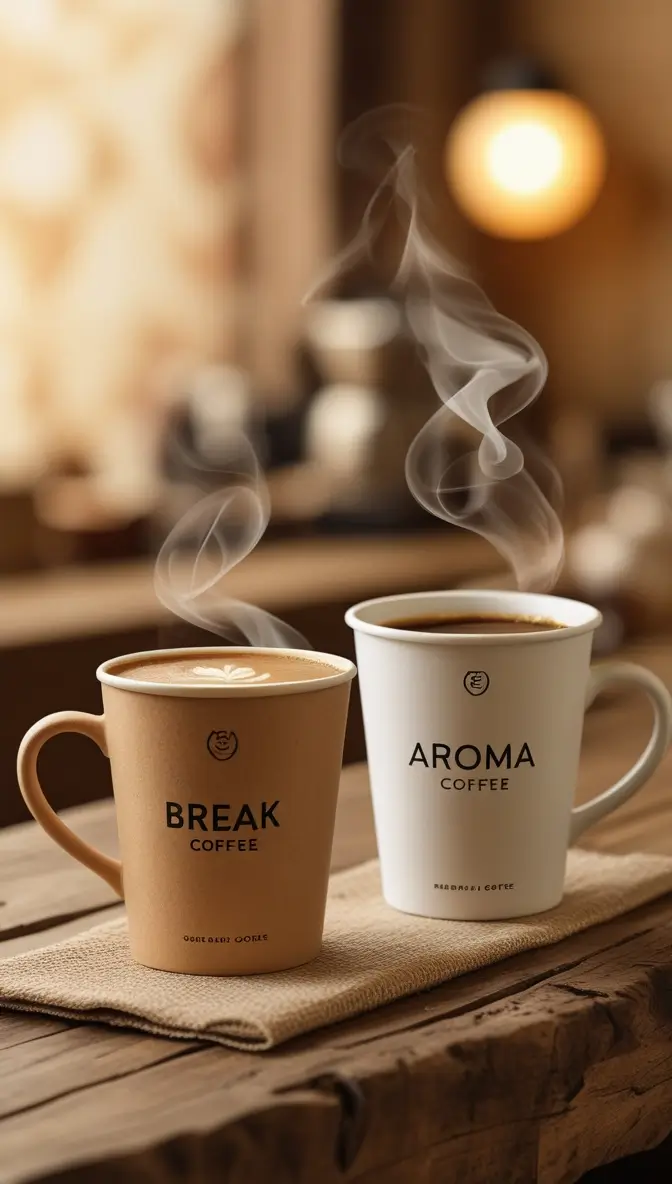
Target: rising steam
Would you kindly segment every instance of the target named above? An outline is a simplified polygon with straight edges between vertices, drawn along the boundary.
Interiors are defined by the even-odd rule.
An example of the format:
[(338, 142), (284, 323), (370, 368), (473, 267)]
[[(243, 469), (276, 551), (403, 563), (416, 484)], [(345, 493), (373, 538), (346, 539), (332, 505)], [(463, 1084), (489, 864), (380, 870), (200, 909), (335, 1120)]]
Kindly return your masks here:
[[(409, 326), (421, 350), (441, 405), (414, 439), (407, 454), (406, 477), (412, 494), (429, 512), (451, 524), (467, 528), (486, 538), (511, 565), (520, 588), (539, 591), (553, 587), (563, 561), (563, 532), (556, 510), (561, 498), (559, 477), (541, 451), (510, 426), (505, 434), (500, 428), (535, 401), (547, 380), (547, 364), (541, 348), (527, 332), (497, 312), (482, 291), (450, 257), (421, 220), (416, 155), (406, 110), (388, 109), (365, 117), (350, 128), (342, 143), (343, 164), (376, 171), (377, 188), (368, 205), (359, 231), (306, 300), (344, 275), (362, 258), (372, 259), (391, 204), (403, 215), (404, 245), (392, 286), (403, 294)], [(229, 463), (220, 465), (223, 488), (202, 498), (173, 527), (160, 549), (154, 571), (157, 596), (177, 616), (236, 644), (309, 648), (299, 633), (266, 611), (227, 596), (221, 582), (251, 552), (264, 534), (269, 518), (269, 498), (263, 475), (252, 445), (240, 431), (224, 432)]]
[(403, 128), (409, 121), (409, 111), (388, 109), (365, 116), (347, 131), (342, 144), (342, 162), (350, 167), (376, 168), (378, 184), (354, 240), (340, 254), (310, 296), (341, 277), (364, 257), (371, 258), (391, 204), (401, 212), (406, 230), (401, 260), (392, 284), (404, 294), (409, 325), (421, 349), (429, 375), (442, 405), (413, 440), (407, 455), (406, 476), (412, 494), (428, 511), (449, 523), (472, 530), (487, 539), (512, 566), (519, 588), (542, 591), (553, 587), (563, 562), (563, 532), (555, 507), (561, 500), (560, 478), (538, 447), (527, 441), (524, 448), (499, 428), (536, 400), (547, 378), (547, 363), (542, 350), (529, 333), (496, 311), (483, 292), (450, 257), (421, 221), (416, 150)]
[[(184, 514), (170, 532), (160, 548), (155, 565), (155, 591), (163, 605), (184, 620), (235, 644), (272, 647), (312, 648), (303, 636), (283, 621), (261, 608), (227, 596), (222, 582), (231, 570), (249, 555), (264, 534), (269, 518), (269, 497), (264, 477), (252, 444), (241, 431), (230, 432), (225, 442), (228, 462), (220, 458), (216, 469), (223, 487), (203, 497)], [(194, 457), (188, 456), (192, 468), (206, 468)], [(227, 391), (221, 390), (220, 397), (225, 400)]]

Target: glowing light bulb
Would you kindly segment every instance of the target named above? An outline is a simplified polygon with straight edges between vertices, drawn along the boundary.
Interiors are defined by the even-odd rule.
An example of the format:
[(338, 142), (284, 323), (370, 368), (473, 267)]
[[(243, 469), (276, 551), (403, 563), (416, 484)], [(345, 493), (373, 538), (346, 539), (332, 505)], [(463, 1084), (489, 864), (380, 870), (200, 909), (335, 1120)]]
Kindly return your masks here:
[(488, 152), (488, 163), (492, 177), (501, 188), (521, 195), (540, 193), (556, 182), (563, 165), (563, 145), (557, 134), (543, 124), (529, 121), (513, 125), (503, 129), (493, 137)]
[(592, 205), (602, 184), (605, 170), (605, 152), (601, 134), (591, 114), (578, 100), (556, 91), (491, 91), (470, 104), (456, 119), (446, 142), (446, 172), (458, 204), (473, 223), (493, 235), (517, 239), (543, 238), (560, 232), (578, 221)]

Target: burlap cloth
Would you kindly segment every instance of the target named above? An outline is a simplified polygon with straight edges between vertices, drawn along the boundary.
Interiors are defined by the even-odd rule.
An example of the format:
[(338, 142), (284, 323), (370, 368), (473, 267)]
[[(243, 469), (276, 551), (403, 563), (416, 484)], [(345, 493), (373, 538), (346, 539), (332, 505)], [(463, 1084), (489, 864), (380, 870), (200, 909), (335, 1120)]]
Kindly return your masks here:
[(516, 921), (458, 922), (432, 920), (399, 913), (385, 905), (381, 897), (377, 861), (332, 876), (322, 954), (316, 961), (294, 970), (258, 976), (219, 978), (172, 974), (144, 968), (130, 959), (125, 918), (104, 924), (74, 938), (0, 962), (0, 1006), (79, 1020), (100, 1022), (161, 1035), (214, 1042), (244, 1050), (265, 1050), (298, 1035), (367, 1011), (529, 949), (549, 945), (579, 931), (612, 919), (672, 889), (672, 858), (643, 854), (613, 856), (574, 849), (569, 853), (565, 896), (561, 905), (552, 911)]

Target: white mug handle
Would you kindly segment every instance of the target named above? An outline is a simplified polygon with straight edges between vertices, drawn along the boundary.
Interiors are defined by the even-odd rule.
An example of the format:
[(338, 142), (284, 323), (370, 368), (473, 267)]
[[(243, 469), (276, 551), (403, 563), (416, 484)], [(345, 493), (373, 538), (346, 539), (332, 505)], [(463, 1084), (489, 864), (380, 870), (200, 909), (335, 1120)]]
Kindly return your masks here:
[(570, 844), (574, 843), (586, 829), (621, 805), (639, 790), (663, 758), (668, 747), (672, 731), (672, 698), (665, 685), (658, 677), (643, 667), (629, 663), (607, 663), (591, 669), (586, 701), (586, 710), (605, 685), (615, 683), (636, 685), (644, 690), (652, 704), (654, 716), (652, 732), (647, 746), (634, 765), (619, 781), (587, 803), (574, 809), (572, 813), (570, 833)]

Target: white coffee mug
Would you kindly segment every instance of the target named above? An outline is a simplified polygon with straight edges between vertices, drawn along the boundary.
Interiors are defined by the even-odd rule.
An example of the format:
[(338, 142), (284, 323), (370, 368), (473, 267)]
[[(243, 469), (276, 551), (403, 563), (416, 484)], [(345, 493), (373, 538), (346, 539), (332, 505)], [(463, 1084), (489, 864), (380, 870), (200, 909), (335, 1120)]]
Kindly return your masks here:
[[(396, 909), (430, 917), (477, 920), (518, 917), (550, 909), (562, 899), (567, 849), (589, 826), (627, 800), (648, 779), (668, 748), (672, 723), (672, 701), (664, 684), (650, 672), (633, 664), (609, 663), (590, 670), (592, 636), (601, 619), (598, 610), (586, 604), (553, 596), (513, 592), (468, 590), (393, 596), (360, 603), (347, 611), (346, 620), (354, 631), (384, 897)], [(631, 683), (643, 689), (651, 701), (654, 717), (652, 733), (646, 749), (628, 773), (590, 802), (572, 810), (585, 710), (606, 683)], [(396, 620), (447, 615), (524, 617), (555, 621), (561, 628), (527, 633), (436, 633), (389, 626)]]

